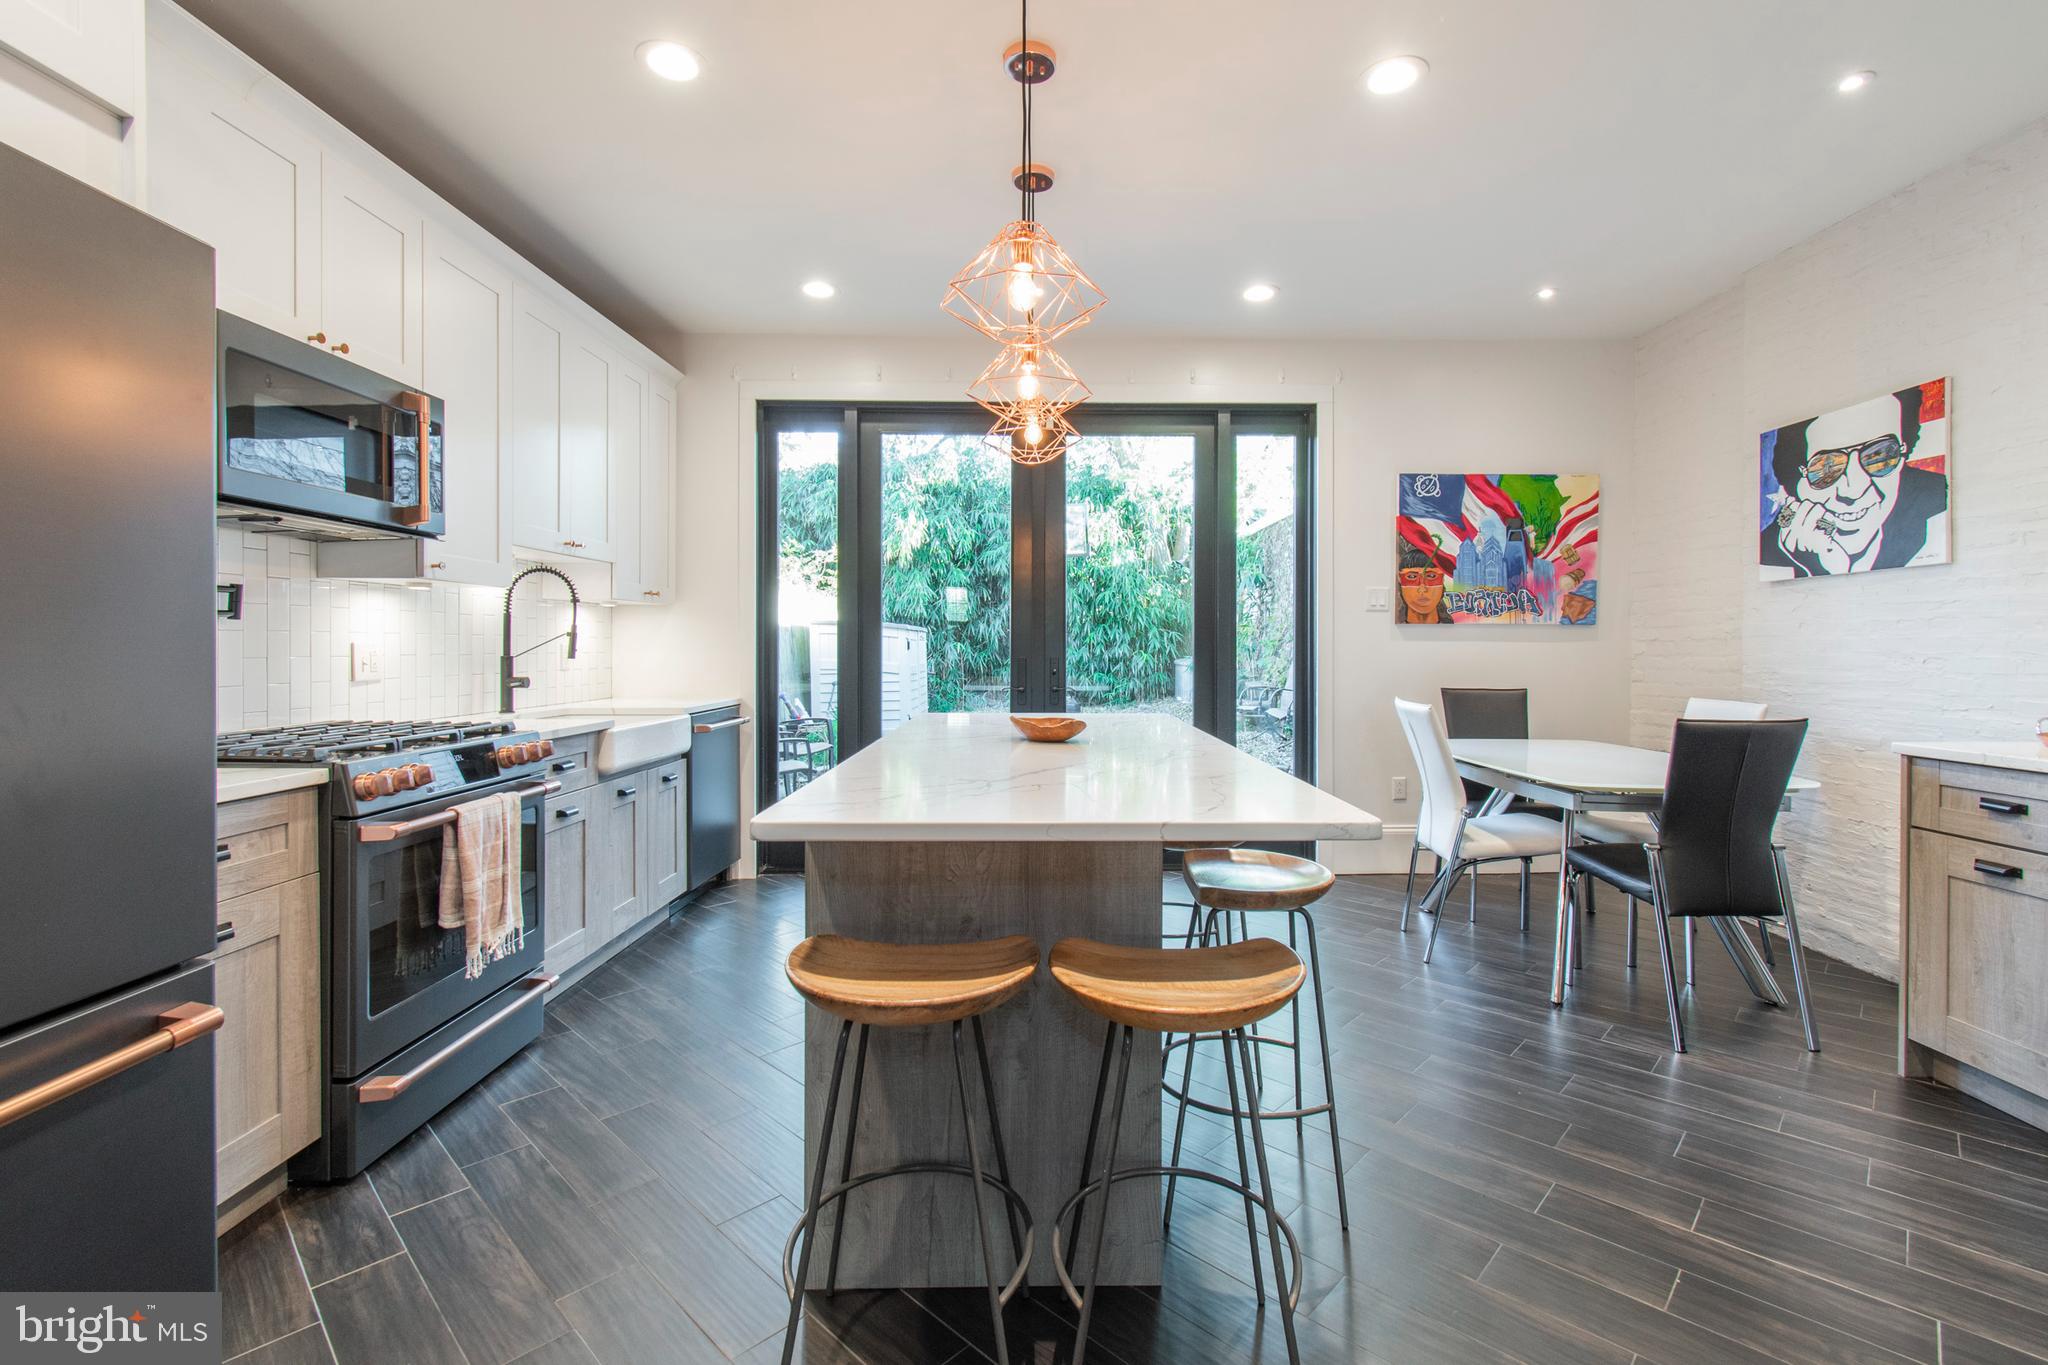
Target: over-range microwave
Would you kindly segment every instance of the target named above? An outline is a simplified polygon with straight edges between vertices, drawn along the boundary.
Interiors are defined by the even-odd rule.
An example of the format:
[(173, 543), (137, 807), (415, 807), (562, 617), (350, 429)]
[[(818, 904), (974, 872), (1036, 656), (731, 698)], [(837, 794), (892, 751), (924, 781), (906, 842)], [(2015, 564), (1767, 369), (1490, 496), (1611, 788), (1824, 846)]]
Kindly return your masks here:
[(218, 496), (226, 515), (325, 538), (354, 539), (400, 535), (436, 537), (444, 531), (443, 400), (230, 314), (217, 316)]

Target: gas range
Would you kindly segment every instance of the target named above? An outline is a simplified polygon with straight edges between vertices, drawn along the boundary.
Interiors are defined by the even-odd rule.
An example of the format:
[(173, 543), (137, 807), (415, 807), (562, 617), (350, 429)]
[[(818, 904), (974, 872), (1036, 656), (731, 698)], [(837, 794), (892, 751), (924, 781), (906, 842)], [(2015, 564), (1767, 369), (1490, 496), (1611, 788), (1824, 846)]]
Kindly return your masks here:
[(554, 752), (553, 742), (500, 720), (474, 721), (354, 721), (283, 727), (221, 735), (216, 742), (218, 763), (309, 764), (329, 766), (332, 775), (333, 815), (346, 816), (373, 814), (500, 783), (509, 778), (538, 775)]

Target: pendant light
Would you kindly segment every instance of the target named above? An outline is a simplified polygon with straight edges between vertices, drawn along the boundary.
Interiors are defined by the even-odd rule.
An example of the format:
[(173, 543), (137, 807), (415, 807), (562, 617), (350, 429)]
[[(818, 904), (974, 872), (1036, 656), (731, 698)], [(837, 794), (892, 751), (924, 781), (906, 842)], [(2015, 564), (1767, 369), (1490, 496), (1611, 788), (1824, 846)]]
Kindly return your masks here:
[(1003, 53), (1004, 68), (1020, 86), (1022, 160), (1012, 171), (1012, 183), (1020, 194), (1020, 217), (1008, 224), (950, 282), (940, 307), (1002, 345), (1002, 349), (969, 389), (969, 396), (997, 417), (987, 439), (1021, 463), (1041, 463), (1062, 454), (1075, 431), (1064, 414), (1089, 396), (1089, 391), (1050, 343), (1087, 322), (1107, 298), (1036, 218), (1036, 197), (1054, 184), (1052, 169), (1032, 160), (1032, 91), (1055, 73), (1056, 54), (1049, 46), (1028, 39), (1028, 0), (1022, 0), (1020, 39)]

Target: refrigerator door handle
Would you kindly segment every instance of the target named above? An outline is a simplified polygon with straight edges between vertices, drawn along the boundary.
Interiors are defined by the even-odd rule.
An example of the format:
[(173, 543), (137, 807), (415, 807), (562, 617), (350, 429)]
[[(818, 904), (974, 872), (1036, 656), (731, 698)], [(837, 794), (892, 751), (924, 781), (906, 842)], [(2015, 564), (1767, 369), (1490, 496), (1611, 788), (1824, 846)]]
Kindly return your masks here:
[(78, 1094), (137, 1065), (219, 1030), (226, 1016), (217, 1005), (188, 1002), (156, 1016), (154, 1030), (144, 1038), (0, 1102), (0, 1128)]

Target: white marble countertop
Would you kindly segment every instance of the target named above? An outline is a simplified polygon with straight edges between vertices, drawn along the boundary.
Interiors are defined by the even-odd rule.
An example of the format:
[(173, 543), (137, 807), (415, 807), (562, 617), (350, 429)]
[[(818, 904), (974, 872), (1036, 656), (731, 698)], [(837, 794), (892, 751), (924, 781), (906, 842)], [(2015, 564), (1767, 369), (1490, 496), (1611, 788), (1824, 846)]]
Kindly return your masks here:
[(2048, 746), (2037, 739), (1999, 741), (1995, 740), (1909, 741), (1893, 743), (1892, 751), (1903, 756), (2048, 774)]
[(1123, 713), (1081, 713), (1090, 728), (1067, 744), (1026, 742), (1000, 712), (918, 716), (753, 818), (754, 837), (782, 841), (1158, 841), (1163, 842), (1374, 839), (1380, 836), (1379, 819), (1170, 717)]
[(302, 788), (323, 786), (329, 779), (329, 769), (318, 765), (256, 764), (217, 765), (217, 805)]

